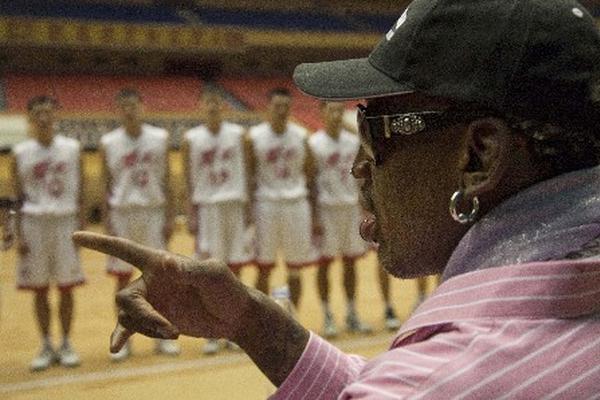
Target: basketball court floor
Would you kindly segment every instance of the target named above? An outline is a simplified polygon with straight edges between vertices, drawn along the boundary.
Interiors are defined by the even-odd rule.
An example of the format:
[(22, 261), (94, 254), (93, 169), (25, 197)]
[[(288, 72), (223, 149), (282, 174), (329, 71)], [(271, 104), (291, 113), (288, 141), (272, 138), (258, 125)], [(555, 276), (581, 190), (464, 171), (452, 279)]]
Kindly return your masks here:
[[(139, 336), (134, 337), (132, 358), (120, 364), (110, 363), (108, 355), (109, 336), (115, 322), (113, 306), (113, 280), (104, 273), (104, 256), (86, 250), (82, 251), (82, 259), (88, 283), (76, 291), (76, 314), (72, 341), (82, 358), (82, 365), (75, 369), (65, 369), (57, 366), (40, 373), (30, 373), (27, 366), (38, 350), (39, 341), (32, 310), (32, 295), (14, 289), (15, 249), (1, 255), (0, 346), (3, 355), (0, 359), (0, 399), (82, 399), (86, 400), (107, 399), (262, 399), (275, 390), (243, 353), (225, 350), (214, 356), (201, 355), (203, 339), (181, 338), (182, 354), (176, 358), (155, 355), (152, 340)], [(377, 268), (372, 252), (358, 263), (358, 309), (362, 318), (376, 329), (373, 335), (361, 336), (344, 333), (334, 342), (344, 350), (369, 357), (385, 350), (394, 336), (383, 328), (382, 303), (377, 283)], [(304, 292), (298, 318), (305, 326), (318, 332), (321, 328), (322, 318), (316, 287), (316, 267), (303, 270)], [(400, 318), (406, 320), (417, 294), (414, 283), (410, 281), (392, 280), (392, 293), (395, 306)], [(342, 327), (345, 307), (341, 281), (341, 266), (337, 263), (331, 271), (332, 285), (332, 304), (339, 326)], [(182, 254), (191, 254), (193, 247), (192, 239), (180, 225), (170, 248)], [(272, 279), (272, 286), (285, 284), (285, 272), (279, 265)], [(247, 267), (242, 273), (242, 280), (249, 284), (254, 281), (254, 271)], [(58, 341), (60, 337), (57, 318), (53, 322), (54, 340)], [(52, 303), (56, 305), (57, 296), (53, 292)], [(100, 231), (99, 226), (91, 226), (92, 230)]]

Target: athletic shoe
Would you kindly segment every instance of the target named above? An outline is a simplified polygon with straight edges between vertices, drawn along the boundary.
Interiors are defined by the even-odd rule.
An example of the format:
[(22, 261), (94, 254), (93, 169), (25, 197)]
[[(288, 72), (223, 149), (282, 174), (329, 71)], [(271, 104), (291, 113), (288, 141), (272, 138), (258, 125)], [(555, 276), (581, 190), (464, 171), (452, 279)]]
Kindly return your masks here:
[(30, 365), (30, 370), (35, 372), (40, 371), (48, 369), (53, 363), (57, 361), (57, 356), (55, 351), (49, 346), (44, 346), (40, 352), (37, 357), (33, 359)]
[(179, 344), (174, 340), (170, 340), (158, 339), (156, 341), (156, 345), (155, 349), (156, 353), (161, 354), (172, 356), (178, 356), (181, 352)]
[(332, 314), (331, 313), (327, 313), (325, 314), (324, 323), (323, 336), (326, 338), (333, 338), (337, 336), (338, 334), (338, 330), (334, 319)]
[(207, 339), (207, 340), (202, 349), (203, 354), (208, 355), (213, 355), (217, 353), (220, 349), (220, 345), (218, 340), (216, 339)]
[(347, 330), (352, 333), (367, 334), (372, 333), (372, 329), (368, 324), (363, 324), (355, 313), (349, 313), (346, 318), (346, 322)]
[(385, 311), (385, 328), (390, 331), (394, 331), (398, 330), (401, 325), (401, 324), (396, 315), (394, 311), (391, 307), (387, 307)]
[(131, 353), (131, 346), (129, 341), (116, 353), (111, 353), (110, 356), (112, 362), (121, 362), (125, 360), (130, 357)]
[(79, 366), (81, 362), (79, 356), (73, 349), (70, 345), (62, 345), (58, 352), (58, 358), (60, 363), (63, 367), (72, 368)]

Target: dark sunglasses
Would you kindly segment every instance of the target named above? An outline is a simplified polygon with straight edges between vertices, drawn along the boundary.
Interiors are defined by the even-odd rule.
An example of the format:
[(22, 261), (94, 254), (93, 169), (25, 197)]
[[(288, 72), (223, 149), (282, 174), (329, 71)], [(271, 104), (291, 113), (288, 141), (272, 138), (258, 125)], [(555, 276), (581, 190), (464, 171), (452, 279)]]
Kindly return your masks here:
[(492, 115), (490, 111), (458, 109), (453, 108), (439, 111), (420, 111), (386, 115), (377, 115), (371, 116), (367, 115), (367, 107), (361, 104), (357, 104), (357, 121), (362, 148), (368, 157), (374, 161), (375, 165), (379, 165), (383, 162), (382, 155), (386, 147), (387, 140), (394, 140), (400, 137), (407, 137), (427, 131), (435, 132), (439, 129), (463, 122)]

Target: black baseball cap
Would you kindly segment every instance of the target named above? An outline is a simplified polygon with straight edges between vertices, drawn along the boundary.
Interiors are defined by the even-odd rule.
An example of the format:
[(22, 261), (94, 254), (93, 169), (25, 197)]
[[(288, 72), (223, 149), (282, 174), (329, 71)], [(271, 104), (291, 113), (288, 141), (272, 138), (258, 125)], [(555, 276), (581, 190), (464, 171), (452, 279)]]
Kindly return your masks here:
[(367, 58), (298, 65), (294, 73), (294, 79), (298, 87), (307, 94), (325, 100), (345, 100), (374, 98), (414, 92), (477, 104), (504, 113), (543, 120), (566, 121), (589, 119), (598, 112), (596, 103), (600, 100), (600, 34), (590, 13), (574, 0), (414, 0)]

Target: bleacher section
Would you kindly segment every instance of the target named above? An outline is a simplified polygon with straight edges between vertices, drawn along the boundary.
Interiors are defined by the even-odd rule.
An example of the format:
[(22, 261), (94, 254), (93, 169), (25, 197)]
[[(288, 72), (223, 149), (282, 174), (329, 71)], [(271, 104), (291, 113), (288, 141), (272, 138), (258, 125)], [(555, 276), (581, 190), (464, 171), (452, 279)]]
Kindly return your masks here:
[(193, 10), (201, 22), (212, 25), (224, 25), (239, 26), (251, 28), (260, 29), (325, 31), (349, 31), (353, 30), (353, 26), (348, 20), (335, 15), (313, 12), (269, 11), (247, 10), (243, 11), (227, 9), (209, 8), (197, 8)]
[(13, 16), (47, 18), (58, 18), (90, 20), (135, 22), (144, 23), (159, 23), (182, 24), (186, 21), (179, 16), (174, 8), (151, 5), (127, 5), (86, 3), (82, 4), (39, 0), (0, 0), (0, 15)]
[(126, 77), (83, 75), (48, 76), (36, 75), (13, 75), (4, 76), (4, 84), (8, 112), (24, 113), (29, 98), (38, 95), (48, 94), (58, 98), (63, 116), (58, 125), (58, 131), (67, 136), (78, 138), (86, 149), (95, 149), (100, 136), (118, 126), (115, 110), (114, 99), (119, 90), (125, 87), (135, 88), (140, 92), (144, 102), (145, 109), (151, 117), (148, 121), (171, 131), (172, 146), (178, 147), (181, 133), (199, 123), (198, 112), (198, 101), (201, 91), (202, 83), (200, 79), (189, 77)]
[(322, 126), (319, 115), (319, 103), (318, 101), (303, 94), (297, 89), (290, 77), (278, 77), (274, 78), (264, 77), (259, 78), (228, 78), (219, 80), (218, 83), (225, 89), (241, 101), (251, 110), (263, 110), (267, 107), (269, 91), (275, 87), (284, 87), (290, 90), (293, 96), (292, 111), (292, 116), (302, 124), (311, 129), (317, 129)]
[(6, 96), (9, 111), (20, 112), (25, 110), (28, 99), (38, 94), (50, 94), (58, 99), (64, 111), (71, 112), (104, 112), (114, 110), (114, 98), (118, 91), (125, 87), (135, 88), (141, 93), (147, 112), (191, 112), (197, 110), (198, 99), (201, 91), (202, 82), (199, 78), (175, 76), (153, 77), (124, 77), (89, 75), (69, 75), (61, 76), (50, 75), (46, 76), (9, 74), (4, 77)]
[(349, 13), (336, 13), (320, 11), (252, 10), (237, 10), (229, 8), (199, 7), (185, 9), (166, 6), (148, 5), (124, 5), (112, 4), (51, 2), (40, 0), (0, 0), (0, 15), (17, 17), (56, 18), (82, 20), (115, 21), (135, 23), (187, 24), (198, 24), (222, 26), (234, 26), (262, 30), (291, 30), (341, 32), (359, 31), (380, 32), (388, 29), (397, 17), (394, 13), (381, 15), (377, 14), (369, 15)]
[[(80, 139), (85, 148), (92, 149), (96, 148), (100, 135), (113, 129), (118, 125), (114, 100), (116, 93), (123, 87), (137, 88), (142, 95), (149, 122), (167, 128), (171, 133), (172, 146), (177, 147), (182, 133), (191, 127), (200, 123), (201, 115), (198, 103), (203, 83), (199, 78), (174, 76), (154, 77), (129, 77), (85, 75), (32, 75), (10, 74), (3, 78), (7, 104), (7, 111), (11, 113), (23, 113), (30, 98), (36, 95), (48, 94), (56, 97), (61, 105), (62, 116), (58, 128), (60, 133)], [(289, 77), (263, 78), (229, 78), (210, 83), (222, 92), (229, 106), (229, 110), (238, 116), (238, 122), (248, 125), (258, 123), (260, 113), (266, 109), (268, 102), (268, 93), (272, 88), (281, 86), (289, 89), (293, 95), (292, 118), (311, 130), (315, 130), (321, 127), (318, 101), (303, 94), (297, 90)]]

